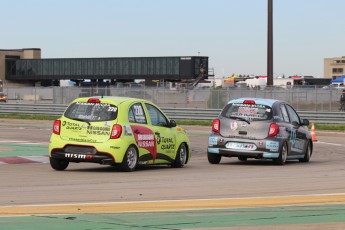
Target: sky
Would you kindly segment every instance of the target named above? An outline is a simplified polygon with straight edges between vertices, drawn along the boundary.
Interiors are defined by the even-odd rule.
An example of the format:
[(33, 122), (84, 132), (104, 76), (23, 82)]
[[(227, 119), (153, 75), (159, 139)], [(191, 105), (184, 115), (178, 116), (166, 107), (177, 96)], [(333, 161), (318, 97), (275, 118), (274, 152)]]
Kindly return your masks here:
[[(228, 77), (232, 75), (267, 75), (267, 42), (268, 0), (93, 0), (0, 0), (1, 20), (0, 49), (41, 48), (42, 58), (134, 57), (181, 56), (209, 56), (209, 68), (214, 68), (216, 77)], [(345, 56), (345, 38), (344, 17), (345, 0), (273, 0), (273, 68), (274, 76), (285, 76), (298, 75), (320, 77), (328, 77), (323, 75), (324, 59)]]

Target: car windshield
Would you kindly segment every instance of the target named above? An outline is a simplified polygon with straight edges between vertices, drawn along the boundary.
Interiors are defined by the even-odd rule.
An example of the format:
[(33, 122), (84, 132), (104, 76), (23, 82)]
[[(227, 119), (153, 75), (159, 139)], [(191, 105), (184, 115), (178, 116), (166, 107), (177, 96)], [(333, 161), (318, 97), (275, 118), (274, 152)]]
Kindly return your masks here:
[(116, 119), (117, 117), (118, 110), (116, 106), (110, 104), (102, 103), (77, 102), (70, 105), (64, 114), (65, 117), (76, 120), (93, 121), (107, 121)]
[(235, 103), (231, 103), (226, 106), (223, 110), (221, 114), (221, 116), (232, 119), (241, 118), (245, 119), (249, 121), (255, 121), (268, 120), (272, 119), (272, 108), (268, 106), (259, 104), (249, 104)]

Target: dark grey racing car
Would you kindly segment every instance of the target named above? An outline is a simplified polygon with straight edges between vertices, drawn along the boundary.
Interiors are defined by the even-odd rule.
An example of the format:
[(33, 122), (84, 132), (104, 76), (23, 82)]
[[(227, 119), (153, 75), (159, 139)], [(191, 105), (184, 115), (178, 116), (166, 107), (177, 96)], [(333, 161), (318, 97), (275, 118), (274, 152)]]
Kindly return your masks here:
[(245, 161), (249, 158), (258, 159), (272, 159), (277, 165), (284, 165), (287, 160), (298, 160), (301, 162), (309, 162), (313, 149), (313, 144), (310, 132), (308, 131), (309, 120), (305, 119), (302, 120), (292, 106), (284, 101), (270, 99), (250, 98), (240, 98), (231, 101), (223, 108), (218, 118), (213, 121), (212, 126), (212, 132), (209, 136), (208, 141), (208, 161), (212, 164), (218, 164), (222, 157), (237, 157), (240, 161)]

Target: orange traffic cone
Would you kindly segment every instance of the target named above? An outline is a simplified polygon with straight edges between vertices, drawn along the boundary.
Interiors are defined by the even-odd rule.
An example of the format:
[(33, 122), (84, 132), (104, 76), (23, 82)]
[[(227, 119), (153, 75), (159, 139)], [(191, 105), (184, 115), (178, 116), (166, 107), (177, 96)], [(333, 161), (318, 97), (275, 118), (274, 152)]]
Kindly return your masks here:
[(312, 126), (310, 131), (312, 140), (313, 142), (317, 141), (315, 131), (314, 122), (312, 122)]

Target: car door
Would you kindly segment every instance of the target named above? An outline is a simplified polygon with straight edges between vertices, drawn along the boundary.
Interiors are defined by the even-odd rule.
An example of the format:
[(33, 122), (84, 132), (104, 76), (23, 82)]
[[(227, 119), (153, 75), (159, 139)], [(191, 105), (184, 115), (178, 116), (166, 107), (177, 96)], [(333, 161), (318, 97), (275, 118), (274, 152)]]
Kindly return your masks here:
[(154, 132), (149, 126), (147, 116), (144, 111), (143, 104), (139, 102), (136, 102), (129, 106), (128, 115), (129, 127), (125, 125), (125, 130), (124, 135), (128, 135), (131, 136), (132, 134), (139, 149), (139, 162), (143, 164), (148, 163), (151, 161), (156, 159), (157, 151), (157, 146), (155, 137)]
[(170, 162), (175, 159), (176, 151), (177, 148), (176, 143), (176, 127), (168, 127), (169, 121), (165, 115), (155, 106), (153, 104), (145, 103), (146, 108), (148, 112), (148, 116), (151, 123), (151, 128), (154, 133), (157, 145), (157, 159), (165, 160)]
[(288, 128), (290, 135), (289, 141), (290, 143), (290, 150), (292, 155), (299, 155), (303, 154), (306, 147), (307, 141), (305, 127), (301, 126), (301, 120), (299, 116), (295, 110), (288, 104), (285, 104), (286, 109), (288, 113), (290, 121), (290, 128)]

